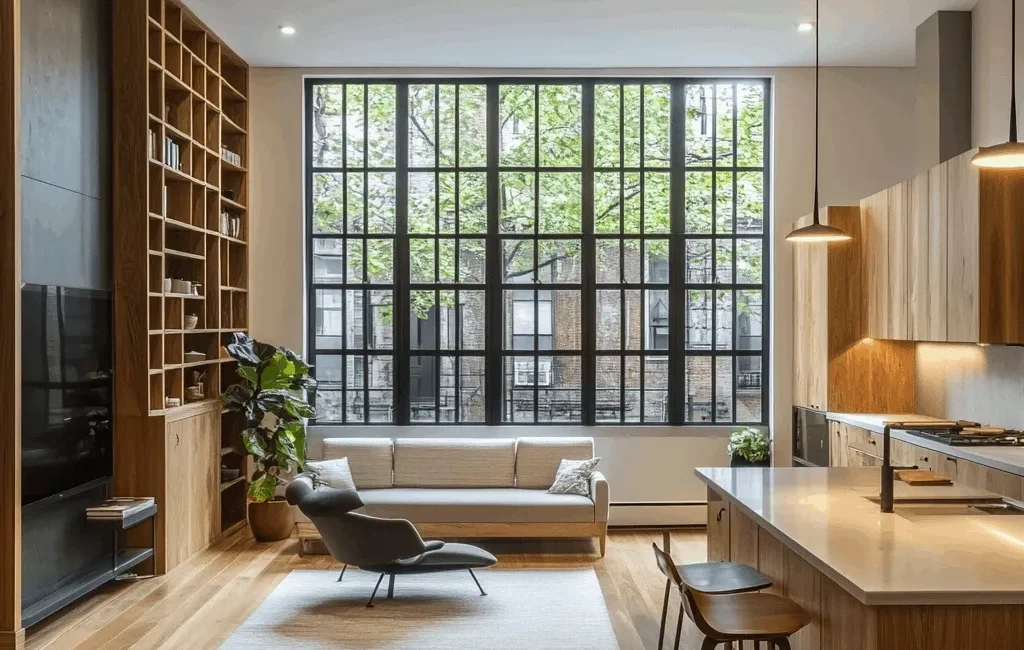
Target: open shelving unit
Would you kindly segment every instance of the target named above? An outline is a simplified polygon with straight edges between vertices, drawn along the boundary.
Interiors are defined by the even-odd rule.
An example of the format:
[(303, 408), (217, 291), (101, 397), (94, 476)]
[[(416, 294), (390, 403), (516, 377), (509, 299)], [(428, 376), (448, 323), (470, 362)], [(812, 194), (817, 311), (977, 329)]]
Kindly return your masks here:
[[(224, 348), (234, 332), (248, 331), (249, 152), (248, 66), (184, 6), (173, 0), (115, 0), (115, 55), (129, 71), (115, 87), (115, 186), (116, 276), (115, 317), (120, 332), (144, 332), (145, 347), (132, 335), (121, 357), (125, 366), (146, 365), (144, 375), (135, 368), (119, 368), (118, 376), (131, 398), (127, 413), (168, 424), (206, 412), (217, 415), (217, 431), (201, 432), (216, 439), (207, 447), (218, 450), (212, 465), (219, 483), (221, 465), (245, 470), (237, 422), (219, 408), (220, 392), (236, 380), (235, 365)], [(218, 534), (245, 519), (245, 479), (213, 486), (218, 503), (211, 504), (213, 527)], [(187, 282), (192, 289), (187, 293), (180, 283), (171, 280)], [(121, 489), (143, 490), (138, 483)]]

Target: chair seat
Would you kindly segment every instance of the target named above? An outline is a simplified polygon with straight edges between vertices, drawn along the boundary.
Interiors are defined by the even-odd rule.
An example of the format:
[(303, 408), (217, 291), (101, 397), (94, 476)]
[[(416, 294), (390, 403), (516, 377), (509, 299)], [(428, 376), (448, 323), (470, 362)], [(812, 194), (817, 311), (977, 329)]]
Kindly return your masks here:
[(698, 592), (692, 592), (694, 601), (701, 616), (721, 640), (752, 639), (770, 637), (788, 637), (801, 629), (811, 621), (810, 615), (798, 605), (789, 599), (766, 593), (744, 593), (728, 595), (710, 595)]
[[(491, 567), (498, 561), (492, 554), (480, 548), (471, 545), (458, 543), (444, 543), (441, 547), (428, 551), (416, 557), (382, 565), (369, 566), (360, 568), (368, 571), (392, 574), (417, 574)], [(434, 543), (427, 542), (428, 548)]]
[(683, 582), (693, 590), (708, 594), (730, 594), (761, 590), (773, 586), (771, 578), (746, 565), (729, 562), (711, 562), (707, 563), (678, 565), (676, 567)]

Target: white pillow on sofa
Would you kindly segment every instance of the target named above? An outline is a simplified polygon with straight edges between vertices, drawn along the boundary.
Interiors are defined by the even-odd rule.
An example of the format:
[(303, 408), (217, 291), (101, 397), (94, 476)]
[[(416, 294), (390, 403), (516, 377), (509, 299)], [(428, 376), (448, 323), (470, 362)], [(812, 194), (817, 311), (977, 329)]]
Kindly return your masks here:
[(347, 458), (340, 458), (321, 461), (309, 461), (305, 463), (304, 469), (314, 475), (314, 487), (324, 486), (336, 489), (356, 489)]
[(590, 486), (592, 475), (596, 471), (596, 467), (601, 458), (596, 457), (585, 460), (573, 460), (563, 459), (560, 464), (553, 483), (547, 492), (557, 494), (571, 494), (590, 497)]

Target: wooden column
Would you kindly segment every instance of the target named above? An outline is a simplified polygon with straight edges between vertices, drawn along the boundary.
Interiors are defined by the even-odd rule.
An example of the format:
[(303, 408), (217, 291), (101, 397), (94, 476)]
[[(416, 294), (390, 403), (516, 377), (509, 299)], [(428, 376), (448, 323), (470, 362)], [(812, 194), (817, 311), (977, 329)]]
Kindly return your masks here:
[(0, 649), (24, 647), (24, 632), (21, 622), (21, 368), (20, 346), (21, 318), (20, 153), (20, 0), (0, 0), (0, 316), (0, 446)]

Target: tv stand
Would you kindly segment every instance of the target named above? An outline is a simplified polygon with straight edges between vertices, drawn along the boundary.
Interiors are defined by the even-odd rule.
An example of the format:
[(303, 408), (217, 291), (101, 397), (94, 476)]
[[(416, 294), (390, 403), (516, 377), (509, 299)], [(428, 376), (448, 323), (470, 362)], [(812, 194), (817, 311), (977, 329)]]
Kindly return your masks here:
[(148, 520), (152, 527), (153, 539), (156, 539), (156, 518), (157, 508), (154, 504), (124, 519), (108, 520), (89, 519), (89, 523), (110, 528), (114, 541), (114, 551), (111, 557), (98, 562), (80, 575), (60, 586), (50, 594), (24, 608), (22, 614), (22, 624), (26, 628), (54, 613), (131, 570), (154, 555), (154, 548), (121, 547), (120, 542), (121, 533)]

